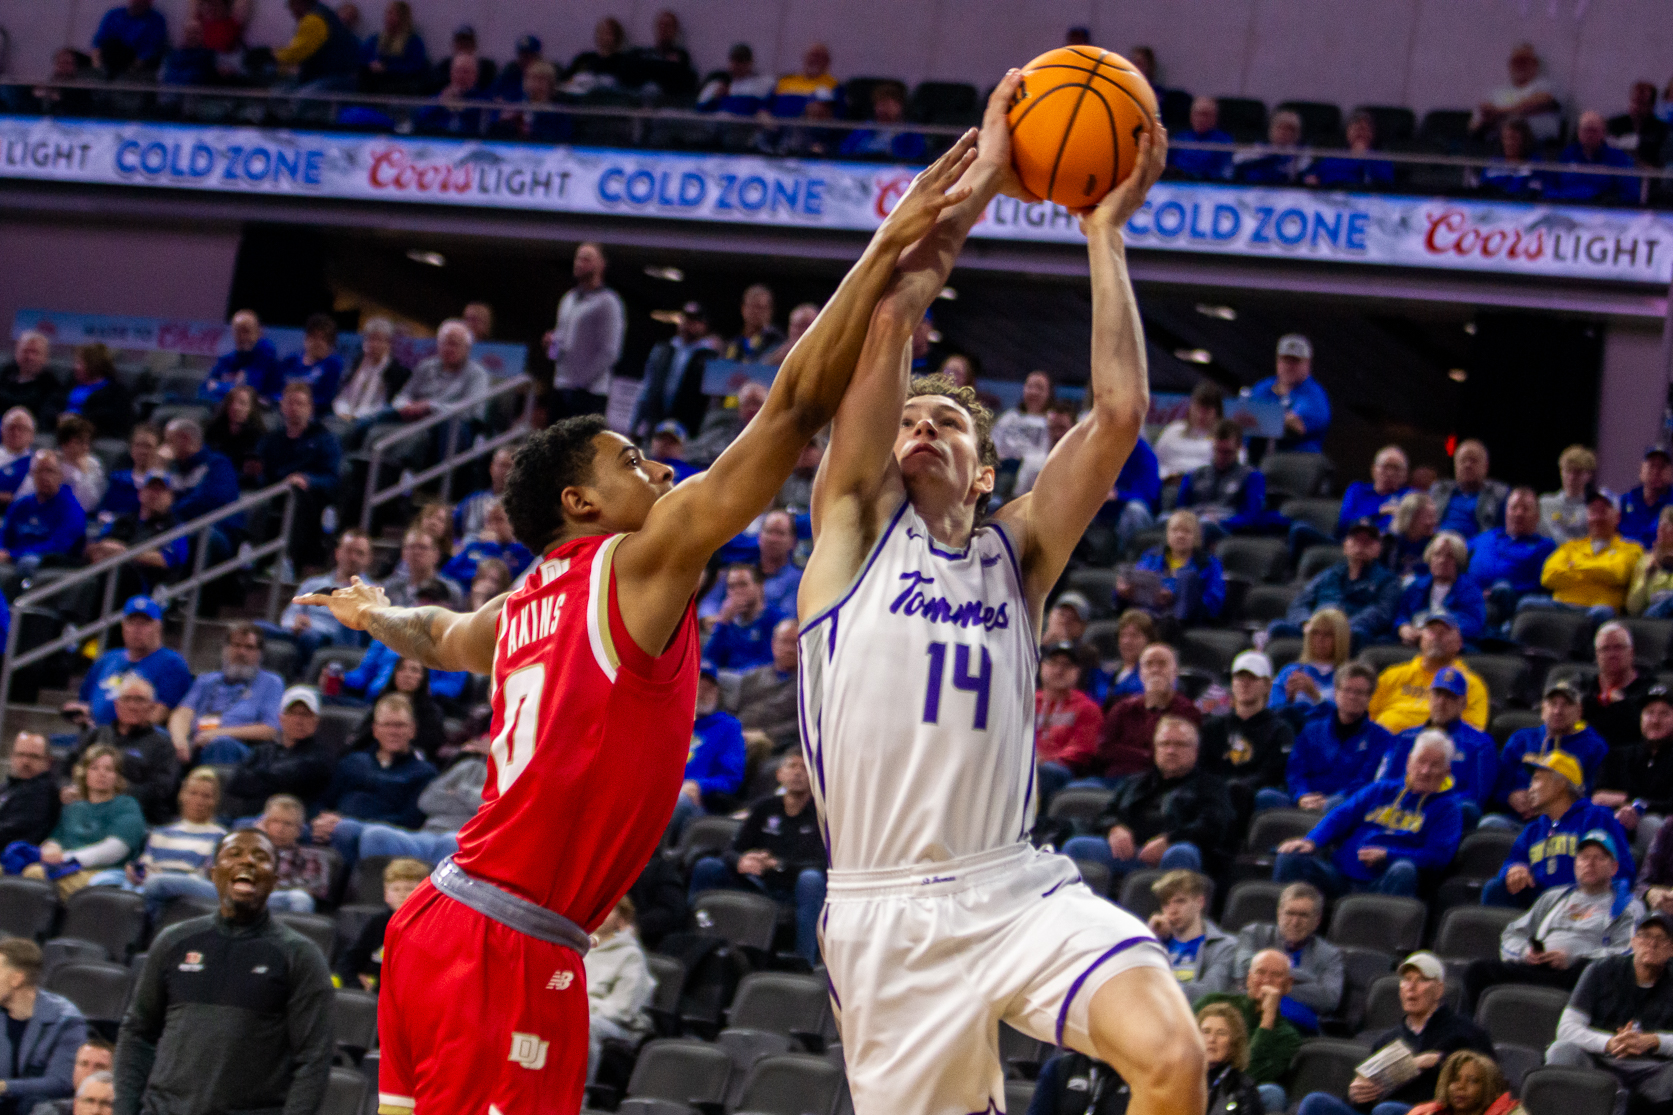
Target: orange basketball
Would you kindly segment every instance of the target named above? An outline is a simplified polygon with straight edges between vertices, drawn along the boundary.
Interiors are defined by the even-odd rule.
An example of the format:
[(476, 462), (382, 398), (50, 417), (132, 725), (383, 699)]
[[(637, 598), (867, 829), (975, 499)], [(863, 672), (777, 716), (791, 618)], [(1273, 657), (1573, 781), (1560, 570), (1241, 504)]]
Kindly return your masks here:
[(1134, 169), (1139, 136), (1152, 128), (1158, 113), (1157, 101), (1148, 80), (1127, 60), (1116, 53), (1089, 46), (1067, 46), (1045, 53), (1026, 64), (1019, 95), (1007, 114), (1013, 137), (1013, 161), (1025, 186), (1036, 196), (1076, 209), (1094, 205)]

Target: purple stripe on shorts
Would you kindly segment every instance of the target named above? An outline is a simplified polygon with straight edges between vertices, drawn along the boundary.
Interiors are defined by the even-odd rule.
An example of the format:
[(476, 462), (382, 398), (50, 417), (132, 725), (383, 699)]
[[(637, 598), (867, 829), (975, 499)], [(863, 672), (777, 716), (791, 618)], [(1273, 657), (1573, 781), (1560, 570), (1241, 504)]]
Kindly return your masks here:
[(1059, 1047), (1063, 1047), (1063, 1034), (1071, 1004), (1085, 982), (1099, 966), (1117, 954), (1137, 945), (1156, 942), (1156, 938), (1148, 936), (1128, 938), (1105, 952), (1074, 980), (1061, 1007), (1055, 1029), (1056, 1043)]

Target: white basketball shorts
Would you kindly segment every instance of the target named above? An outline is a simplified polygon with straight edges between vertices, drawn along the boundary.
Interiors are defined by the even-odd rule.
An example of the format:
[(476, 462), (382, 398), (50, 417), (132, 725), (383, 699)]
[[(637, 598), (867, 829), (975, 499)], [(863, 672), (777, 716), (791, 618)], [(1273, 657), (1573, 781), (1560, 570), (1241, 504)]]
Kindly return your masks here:
[(1166, 953), (1143, 923), (1083, 885), (1072, 860), (1024, 844), (940, 864), (881, 871), (831, 873), (821, 934), (856, 1115), (966, 1115), (1004, 1111), (1004, 1075), (998, 1052), (998, 1024), (1001, 1020), (1040, 1040), (1091, 1054), (1087, 1007), (1095, 992), (1121, 971), (1143, 966), (1169, 971)]

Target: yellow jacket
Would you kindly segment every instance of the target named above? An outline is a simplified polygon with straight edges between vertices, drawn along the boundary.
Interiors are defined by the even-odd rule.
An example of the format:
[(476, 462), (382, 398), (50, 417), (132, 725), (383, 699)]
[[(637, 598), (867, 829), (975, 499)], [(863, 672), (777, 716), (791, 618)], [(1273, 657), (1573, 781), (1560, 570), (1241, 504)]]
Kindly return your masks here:
[(1635, 616), (1641, 615), (1653, 604), (1673, 593), (1673, 571), (1663, 569), (1653, 553), (1646, 553), (1638, 562), (1627, 599), (1627, 612)]
[(1628, 590), (1638, 563), (1645, 553), (1641, 545), (1618, 534), (1599, 551), (1588, 536), (1561, 544), (1550, 556), (1543, 567), (1542, 584), (1558, 602), (1585, 607), (1606, 605), (1619, 612), (1624, 610)]
[[(1387, 668), (1380, 676), (1369, 706), (1369, 714), (1374, 721), (1392, 733), (1397, 733), (1425, 724), (1429, 718), (1429, 690), (1440, 668), (1430, 669), (1425, 666), (1422, 656), (1418, 655), (1408, 662)], [(1477, 729), (1485, 730), (1489, 714), (1489, 694), (1484, 682), (1459, 659), (1451, 663), (1465, 676), (1467, 687), (1464, 721)]]

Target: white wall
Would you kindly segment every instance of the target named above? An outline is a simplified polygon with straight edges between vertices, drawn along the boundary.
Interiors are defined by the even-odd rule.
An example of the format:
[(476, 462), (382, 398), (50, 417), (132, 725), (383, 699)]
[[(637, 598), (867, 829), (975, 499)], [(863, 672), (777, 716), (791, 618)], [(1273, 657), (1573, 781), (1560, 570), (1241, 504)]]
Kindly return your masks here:
[[(1336, 102), (1408, 104), (1417, 109), (1471, 106), (1485, 89), (1503, 83), (1506, 57), (1514, 43), (1530, 39), (1546, 59), (1548, 70), (1570, 108), (1622, 109), (1629, 82), (1642, 78), (1663, 86), (1673, 72), (1673, 15), (1666, 0), (647, 0), (413, 0), (432, 53), (448, 46), (452, 27), (471, 21), (489, 55), (504, 59), (517, 36), (530, 30), (545, 39), (547, 56), (566, 60), (590, 45), (592, 25), (605, 13), (621, 17), (634, 41), (646, 41), (657, 10), (671, 4), (686, 25), (689, 46), (700, 72), (719, 67), (731, 41), (750, 41), (764, 70), (793, 70), (806, 43), (820, 37), (831, 45), (837, 74), (968, 80), (986, 88), (1002, 71), (1060, 43), (1066, 26), (1091, 26), (1095, 41), (1118, 51), (1146, 42), (1160, 53), (1164, 83), (1202, 93)], [(13, 39), (8, 72), (32, 76), (44, 73), (52, 50), (67, 42), (84, 47), (110, 0), (0, 0), (0, 23)], [(281, 0), (257, 0), (252, 42), (280, 43), (293, 26)], [(383, 0), (359, 0), (369, 30), (375, 27)], [(157, 0), (171, 21), (179, 21), (189, 0)]]

